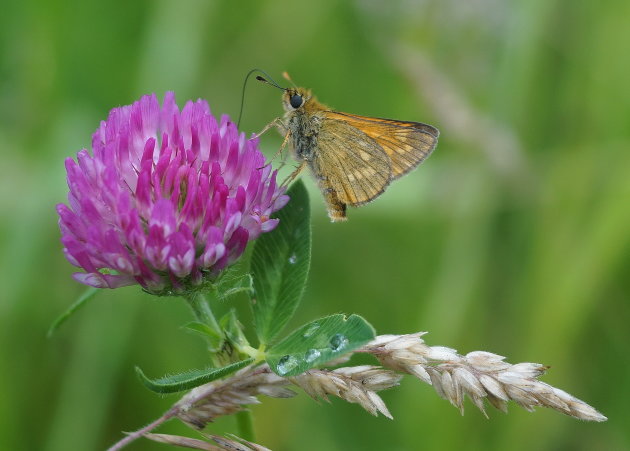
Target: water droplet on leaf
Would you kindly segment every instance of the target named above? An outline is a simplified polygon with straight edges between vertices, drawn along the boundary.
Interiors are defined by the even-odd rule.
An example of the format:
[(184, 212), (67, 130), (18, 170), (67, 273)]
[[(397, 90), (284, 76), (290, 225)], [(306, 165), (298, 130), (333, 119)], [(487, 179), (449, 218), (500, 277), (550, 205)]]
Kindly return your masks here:
[(313, 362), (314, 361), (321, 356), (321, 352), (315, 349), (309, 349), (305, 354), (305, 361), (309, 363)]
[(330, 340), (329, 344), (331, 349), (336, 352), (341, 350), (348, 345), (349, 341), (343, 334), (335, 334)]
[(309, 338), (310, 337), (319, 329), (320, 325), (317, 323), (312, 323), (308, 328), (303, 334), (304, 339), (305, 338)]
[(286, 355), (281, 357), (276, 367), (278, 374), (282, 375), (286, 374), (298, 366), (299, 362), (296, 357), (290, 355)]

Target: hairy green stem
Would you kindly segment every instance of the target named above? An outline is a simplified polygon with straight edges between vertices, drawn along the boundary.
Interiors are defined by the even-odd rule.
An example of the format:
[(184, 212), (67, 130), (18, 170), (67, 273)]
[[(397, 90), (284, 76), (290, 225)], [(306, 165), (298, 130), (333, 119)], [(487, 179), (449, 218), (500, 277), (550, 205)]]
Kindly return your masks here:
[(220, 336), (223, 335), (222, 330), (211, 309), (206, 297), (200, 293), (196, 293), (189, 296), (185, 296), (185, 298), (188, 302), (197, 320), (207, 325)]
[(203, 294), (197, 293), (185, 297), (197, 321), (207, 325), (214, 335), (214, 339), (209, 336), (207, 339), (208, 348), (211, 354), (211, 359), (214, 366), (219, 367), (224, 366), (230, 362), (230, 356), (220, 352), (224, 343), (225, 335), (223, 330), (220, 326), (211, 309), (209, 302)]
[(251, 442), (255, 442), (255, 437), (253, 425), (253, 418), (251, 412), (248, 410), (244, 410), (236, 413), (237, 429), (238, 433), (236, 434), (241, 438)]
[[(196, 320), (205, 324), (215, 332), (217, 336), (224, 336), (224, 333), (213, 313), (211, 309), (208, 301), (204, 295), (200, 293), (196, 293), (185, 297), (194, 314)], [(255, 438), (254, 434), (252, 414), (249, 411), (245, 410), (236, 413), (236, 417), (238, 434), (241, 438), (253, 442)], [(213, 359), (215, 366), (223, 366), (225, 363), (222, 358), (221, 353), (213, 354)], [(260, 358), (260, 351), (247, 346), (247, 351), (253, 351), (258, 360)]]

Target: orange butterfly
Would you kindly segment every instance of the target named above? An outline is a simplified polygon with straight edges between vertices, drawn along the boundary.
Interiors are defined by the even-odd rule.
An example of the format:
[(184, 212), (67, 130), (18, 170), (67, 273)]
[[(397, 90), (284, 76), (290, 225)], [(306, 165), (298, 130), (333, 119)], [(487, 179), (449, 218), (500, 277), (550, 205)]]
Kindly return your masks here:
[(327, 205), (328, 214), (333, 222), (346, 220), (346, 206), (362, 206), (382, 194), (391, 181), (404, 175), (419, 165), (436, 148), (439, 132), (435, 127), (422, 123), (367, 117), (333, 111), (317, 101), (310, 91), (304, 88), (284, 88), (257, 75), (258, 80), (283, 90), (282, 100), (286, 115), (271, 122), (261, 133), (273, 126), (277, 127), (285, 137), (281, 149), (290, 141), (293, 154), (301, 164), (289, 178), (293, 179), (308, 165), (319, 186)]

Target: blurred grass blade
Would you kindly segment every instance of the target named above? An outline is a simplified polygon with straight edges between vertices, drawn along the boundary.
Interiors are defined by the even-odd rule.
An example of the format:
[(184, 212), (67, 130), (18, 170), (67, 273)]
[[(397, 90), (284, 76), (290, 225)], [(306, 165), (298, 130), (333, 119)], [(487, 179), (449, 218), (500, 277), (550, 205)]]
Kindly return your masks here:
[(82, 307), (95, 296), (99, 289), (100, 288), (89, 287), (78, 298), (64, 313), (57, 317), (50, 327), (47, 333), (47, 338), (51, 338), (58, 328), (71, 316)]
[(350, 315), (336, 314), (310, 322), (299, 328), (282, 341), (268, 351), (266, 360), (272, 370), (282, 377), (295, 376), (363, 346), (375, 337), (375, 332), (373, 328), (365, 319), (358, 315)]
[(308, 194), (302, 182), (298, 181), (291, 186), (287, 193), (290, 197), (289, 204), (279, 211), (276, 216), (280, 221), (276, 229), (263, 235), (256, 241), (252, 255), (250, 271), (253, 277), (254, 292), (251, 301), (256, 329), (260, 343), (267, 344), (281, 331), (294, 314), (302, 297), (310, 265), (311, 251), (310, 209)]
[(178, 374), (155, 379), (149, 379), (138, 366), (135, 369), (137, 374), (142, 383), (149, 389), (154, 392), (162, 394), (173, 393), (181, 391), (188, 390), (223, 377), (239, 370), (252, 363), (255, 359), (251, 358), (219, 368), (208, 368), (200, 370), (193, 370)]

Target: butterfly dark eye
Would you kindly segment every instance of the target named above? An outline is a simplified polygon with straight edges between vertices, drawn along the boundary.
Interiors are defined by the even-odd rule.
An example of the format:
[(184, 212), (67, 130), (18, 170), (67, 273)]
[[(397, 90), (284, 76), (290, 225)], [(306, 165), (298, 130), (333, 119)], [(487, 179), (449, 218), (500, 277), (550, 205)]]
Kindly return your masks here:
[(296, 109), (300, 107), (302, 105), (303, 101), (302, 96), (298, 95), (299, 94), (295, 94), (291, 96), (290, 101), (291, 106)]

